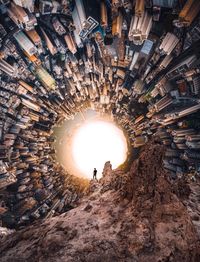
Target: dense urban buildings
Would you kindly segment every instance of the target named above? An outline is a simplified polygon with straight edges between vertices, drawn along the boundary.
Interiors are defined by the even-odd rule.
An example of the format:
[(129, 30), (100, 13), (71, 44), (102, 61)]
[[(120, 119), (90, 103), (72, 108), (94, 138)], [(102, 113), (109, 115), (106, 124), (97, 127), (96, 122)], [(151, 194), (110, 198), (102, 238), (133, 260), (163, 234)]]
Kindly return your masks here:
[(75, 201), (79, 197), (75, 178), (65, 172), (55, 159), (54, 140), (52, 136), (52, 127), (73, 118), (76, 113), (91, 108), (102, 115), (107, 114), (122, 128), (127, 135), (133, 148), (139, 148), (153, 137), (160, 140), (166, 147), (164, 166), (169, 172), (172, 179), (191, 176), (195, 180), (200, 174), (200, 56), (200, 0), (172, 0), (168, 1), (146, 0), (34, 0), (13, 1), (0, 0), (0, 214), (2, 226), (15, 228), (31, 223), (38, 218), (52, 216), (70, 209)]

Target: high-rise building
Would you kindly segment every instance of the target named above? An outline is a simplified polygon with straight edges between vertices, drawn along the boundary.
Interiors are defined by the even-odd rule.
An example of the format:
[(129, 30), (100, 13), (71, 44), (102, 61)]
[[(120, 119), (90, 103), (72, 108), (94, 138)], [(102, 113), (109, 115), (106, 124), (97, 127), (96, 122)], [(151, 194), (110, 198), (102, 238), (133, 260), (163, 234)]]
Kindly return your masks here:
[(14, 1), (16, 5), (23, 7), (29, 10), (29, 12), (34, 12), (34, 4), (35, 0), (12, 0)]
[(145, 11), (139, 16), (138, 16), (135, 14), (132, 18), (130, 26), (129, 35), (129, 39), (131, 42), (132, 40), (135, 45), (141, 45), (147, 38), (151, 29), (152, 23), (152, 16), (146, 11)]
[(101, 25), (105, 30), (108, 26), (108, 18), (107, 9), (106, 5), (104, 1), (102, 1), (101, 4)]
[(47, 35), (47, 33), (41, 28), (42, 33), (44, 37), (45, 42), (48, 49), (52, 55), (55, 55), (57, 52), (58, 51), (55, 45), (52, 40), (51, 40), (49, 35)]
[(36, 70), (36, 74), (37, 76), (44, 86), (51, 90), (55, 90), (56, 84), (55, 79), (41, 66), (39, 67), (37, 67)]
[(200, 2), (197, 0), (187, 0), (183, 8), (180, 12), (179, 15), (179, 19), (174, 21), (174, 24), (178, 27), (186, 26), (190, 26), (193, 21), (199, 12), (200, 10)]
[(112, 34), (113, 36), (117, 36), (117, 37), (121, 38), (122, 28), (123, 18), (121, 12), (119, 12), (119, 14), (115, 17), (117, 18), (113, 19), (112, 28)]
[(18, 32), (14, 34), (14, 37), (19, 45), (22, 49), (24, 51), (30, 56), (31, 56), (37, 53), (37, 49), (34, 45), (22, 31), (18, 31)]
[(159, 47), (159, 49), (160, 49), (162, 53), (169, 55), (173, 50), (175, 48), (179, 41), (178, 37), (177, 37), (173, 34), (168, 32), (162, 41)]
[(191, 55), (191, 56), (184, 58), (184, 60), (179, 63), (168, 72), (166, 76), (167, 76), (168, 79), (173, 79), (184, 73), (190, 68), (192, 68), (192, 66), (195, 62), (196, 61), (196, 57), (195, 55)]
[(177, 5), (178, 0), (153, 0), (153, 5), (158, 6), (159, 6), (167, 8), (171, 8), (175, 7), (176, 3)]
[(37, 22), (36, 17), (32, 14), (28, 14), (21, 6), (17, 5), (13, 2), (12, 1), (10, 8), (8, 8), (8, 13), (9, 17), (13, 20), (18, 27), (23, 29), (28, 30), (34, 29), (34, 28), (37, 24)]
[(53, 7), (53, 1), (44, 0), (40, 0), (42, 1), (39, 1), (39, 11), (44, 15), (52, 13)]
[(3, 59), (0, 59), (0, 70), (1, 70), (10, 76), (15, 77), (17, 77), (18, 73), (17, 67), (16, 66), (12, 66)]
[(75, 4), (72, 13), (73, 20), (76, 27), (77, 32), (81, 39), (85, 40), (88, 35), (99, 25), (100, 19), (100, 5), (91, 0), (75, 0)]
[(66, 43), (68, 48), (71, 52), (73, 54), (75, 54), (77, 51), (76, 45), (73, 39), (71, 34), (66, 34), (64, 37)]

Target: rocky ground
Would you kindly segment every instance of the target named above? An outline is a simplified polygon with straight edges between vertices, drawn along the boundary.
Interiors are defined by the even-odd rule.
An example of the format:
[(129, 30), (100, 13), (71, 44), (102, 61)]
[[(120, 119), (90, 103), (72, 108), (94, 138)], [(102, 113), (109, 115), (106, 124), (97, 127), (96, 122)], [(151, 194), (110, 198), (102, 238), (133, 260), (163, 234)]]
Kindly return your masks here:
[(190, 186), (191, 194), (190, 192), (189, 198), (184, 200), (184, 204), (187, 206), (188, 212), (196, 229), (199, 236), (200, 236), (200, 181), (194, 181), (196, 182), (191, 182), (189, 186)]
[(103, 177), (99, 182), (91, 181), (87, 196), (85, 196), (77, 207), (61, 215), (36, 224), (10, 235), (0, 243), (0, 262), (18, 262), (22, 261), (37, 262), (63, 261), (68, 262), (141, 262), (165, 262), (169, 261), (182, 262), (195, 262), (200, 261), (199, 228), (199, 217), (200, 211), (199, 206), (198, 183), (189, 187), (185, 182), (175, 186), (169, 182), (167, 173), (162, 168), (163, 147), (155, 144), (148, 144), (144, 149), (139, 158), (133, 163), (129, 172), (124, 174), (121, 170), (113, 171), (109, 163), (105, 165)]

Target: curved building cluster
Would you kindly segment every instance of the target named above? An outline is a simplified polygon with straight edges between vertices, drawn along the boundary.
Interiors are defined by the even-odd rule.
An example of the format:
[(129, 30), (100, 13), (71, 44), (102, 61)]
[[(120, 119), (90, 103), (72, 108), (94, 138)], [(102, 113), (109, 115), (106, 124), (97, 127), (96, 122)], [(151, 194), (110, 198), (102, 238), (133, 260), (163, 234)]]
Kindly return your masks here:
[(30, 223), (36, 219), (69, 209), (73, 204), (78, 196), (76, 181), (59, 166), (55, 159), (55, 151), (53, 147), (52, 127), (61, 123), (66, 119), (72, 119), (76, 113), (91, 108), (103, 115), (110, 115), (117, 124), (123, 128), (130, 140), (131, 145), (135, 148), (141, 147), (154, 135), (166, 146), (164, 165), (170, 172), (172, 178), (192, 176), (193, 180), (200, 172), (200, 115), (200, 1), (196, 0), (90, 0), (0, 0), (0, 212), (2, 224), (11, 227), (15, 227)]

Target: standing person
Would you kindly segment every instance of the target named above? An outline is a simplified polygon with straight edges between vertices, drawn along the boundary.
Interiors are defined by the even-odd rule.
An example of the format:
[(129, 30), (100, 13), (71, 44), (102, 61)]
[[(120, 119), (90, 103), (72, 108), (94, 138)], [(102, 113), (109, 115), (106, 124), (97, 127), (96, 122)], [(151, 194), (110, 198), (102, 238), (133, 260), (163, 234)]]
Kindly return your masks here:
[(95, 168), (94, 167), (93, 175), (93, 179), (96, 179), (97, 181), (97, 175), (96, 177), (97, 173), (97, 169)]

